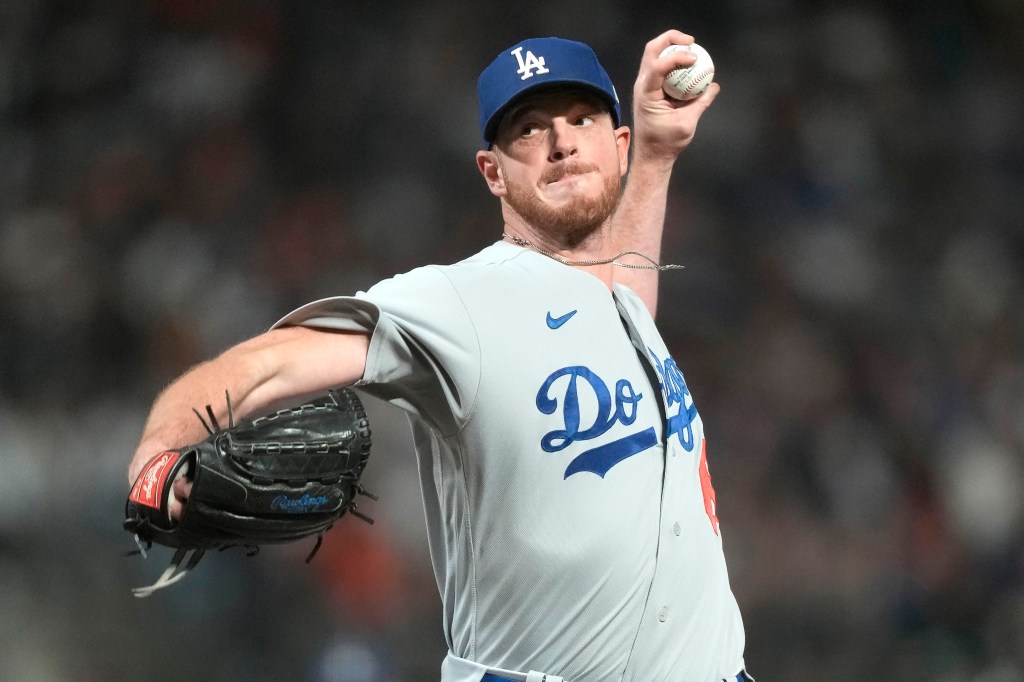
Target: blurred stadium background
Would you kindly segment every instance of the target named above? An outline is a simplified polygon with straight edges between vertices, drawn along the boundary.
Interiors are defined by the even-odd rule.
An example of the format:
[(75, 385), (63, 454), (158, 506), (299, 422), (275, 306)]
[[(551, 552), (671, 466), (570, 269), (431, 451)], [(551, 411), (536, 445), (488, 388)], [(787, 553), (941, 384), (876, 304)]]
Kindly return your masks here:
[(560, 35), (590, 42), (627, 98), (645, 41), (671, 26), (689, 31), (714, 54), (723, 91), (674, 175), (665, 258), (688, 269), (663, 276), (660, 323), (705, 418), (732, 582), (746, 619), (749, 668), (762, 680), (1024, 681), (1024, 50), (1024, 5), (1018, 0), (924, 0), (882, 1), (721, 0), (701, 3), (553, 2), (233, 0), (4, 0), (0, 16), (0, 679), (18, 681), (179, 679), (407, 682), (436, 679), (444, 645), (404, 417), (371, 403), (377, 442), (367, 481), (382, 501), (365, 505), (376, 526), (345, 519), (310, 566), (301, 563), (309, 547), (268, 548), (255, 560), (233, 551), (211, 557), (185, 583), (145, 601), (131, 599), (128, 588), (154, 580), (169, 556), (122, 558), (132, 543), (120, 527), (128, 461), (152, 398), (169, 379), (312, 298), (354, 291), (424, 262), (452, 262), (497, 238), (500, 216), (476, 171), (475, 77), (498, 50), (527, 35)]

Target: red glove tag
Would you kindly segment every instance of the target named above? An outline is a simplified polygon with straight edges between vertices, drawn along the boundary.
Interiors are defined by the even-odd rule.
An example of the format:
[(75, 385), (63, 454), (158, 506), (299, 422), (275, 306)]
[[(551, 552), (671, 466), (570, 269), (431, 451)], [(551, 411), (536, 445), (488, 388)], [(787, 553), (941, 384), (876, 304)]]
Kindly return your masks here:
[(181, 457), (180, 453), (173, 451), (166, 451), (154, 457), (146, 466), (134, 484), (129, 496), (130, 500), (138, 504), (160, 510), (161, 506), (161, 494), (164, 489), (167, 478), (177, 460)]

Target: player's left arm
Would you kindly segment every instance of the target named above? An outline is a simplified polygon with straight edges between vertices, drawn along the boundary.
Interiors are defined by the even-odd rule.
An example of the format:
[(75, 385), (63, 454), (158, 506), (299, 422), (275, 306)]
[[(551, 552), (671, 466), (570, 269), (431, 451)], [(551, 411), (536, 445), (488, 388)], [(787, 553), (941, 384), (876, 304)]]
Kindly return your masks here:
[[(683, 102), (669, 98), (662, 89), (666, 75), (676, 67), (692, 65), (694, 58), (689, 52), (678, 51), (659, 58), (660, 53), (671, 44), (691, 44), (694, 37), (676, 30), (670, 30), (658, 36), (646, 44), (633, 92), (633, 150), (625, 188), (614, 218), (613, 232), (616, 252), (638, 251), (660, 263), (662, 239), (671, 173), (679, 155), (693, 140), (699, 118), (719, 93), (719, 85), (713, 82), (699, 98)], [(640, 296), (653, 316), (656, 312), (659, 274), (657, 270), (615, 268), (615, 281), (627, 285)], [(643, 260), (628, 255), (622, 262), (645, 264)]]

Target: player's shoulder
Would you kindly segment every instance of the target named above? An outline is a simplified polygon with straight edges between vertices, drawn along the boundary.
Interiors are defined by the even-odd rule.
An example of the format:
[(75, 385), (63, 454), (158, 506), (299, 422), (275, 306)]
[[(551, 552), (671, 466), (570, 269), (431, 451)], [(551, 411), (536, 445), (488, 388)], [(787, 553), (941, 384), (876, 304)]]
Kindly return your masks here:
[(456, 285), (466, 285), (483, 279), (493, 282), (499, 281), (504, 277), (514, 277), (531, 268), (529, 257), (531, 253), (517, 246), (503, 242), (497, 242), (484, 248), (480, 251), (458, 262), (446, 265), (429, 265), (426, 269), (449, 280)]
[(492, 278), (499, 269), (494, 267), (516, 256), (515, 249), (510, 253), (500, 247), (510, 245), (496, 243), (475, 254), (455, 263), (422, 265), (405, 272), (399, 273), (378, 282), (365, 292), (366, 296), (372, 299), (376, 298), (400, 296), (405, 298), (442, 297), (485, 275)]
[(534, 251), (504, 242), (497, 242), (462, 260), (451, 264), (434, 264), (421, 266), (378, 283), (367, 292), (372, 297), (385, 293), (416, 298), (432, 296), (439, 300), (447, 296), (462, 297), (476, 295), (485, 290), (491, 297), (517, 290), (544, 281), (548, 286), (566, 277), (580, 276), (578, 272)]
[(435, 266), (450, 269), (455, 271), (480, 269), (508, 263), (519, 260), (528, 252), (521, 247), (510, 244), (504, 241), (498, 241), (484, 248), (480, 251), (458, 262), (448, 266)]

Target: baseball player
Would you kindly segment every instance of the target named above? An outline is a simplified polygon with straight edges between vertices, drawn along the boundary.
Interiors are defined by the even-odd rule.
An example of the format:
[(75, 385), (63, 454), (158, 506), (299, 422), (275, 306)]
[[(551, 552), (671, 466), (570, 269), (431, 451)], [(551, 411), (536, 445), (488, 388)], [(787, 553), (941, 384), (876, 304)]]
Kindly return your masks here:
[[(188, 372), (158, 396), (130, 470), (130, 481), (153, 453), (201, 437), (189, 416), (192, 405), (211, 403), (228, 388), (242, 414), (332, 386), (351, 385), (403, 409), (410, 417), (419, 465), (431, 556), (443, 606), (443, 626), (449, 649), (440, 669), (442, 682), (679, 681), (745, 680), (743, 624), (727, 576), (716, 499), (707, 463), (715, 445), (706, 443), (698, 406), (653, 321), (658, 268), (629, 250), (657, 260), (671, 167), (692, 137), (699, 117), (718, 93), (717, 84), (688, 104), (667, 101), (660, 86), (669, 70), (693, 62), (685, 51), (659, 56), (670, 43), (690, 43), (693, 37), (671, 30), (647, 43), (634, 89), (634, 132), (622, 125), (620, 104), (612, 82), (588, 45), (558, 38), (529, 39), (502, 50), (478, 80), (482, 149), (475, 158), (488, 190), (499, 199), (504, 225), (500, 240), (456, 265), (423, 267), (379, 283), (365, 292), (312, 302), (285, 316), (271, 330)], [(620, 183), (628, 168), (630, 142), (635, 142), (632, 173), (620, 201)], [(183, 504), (189, 489), (184, 481), (175, 493)]]

